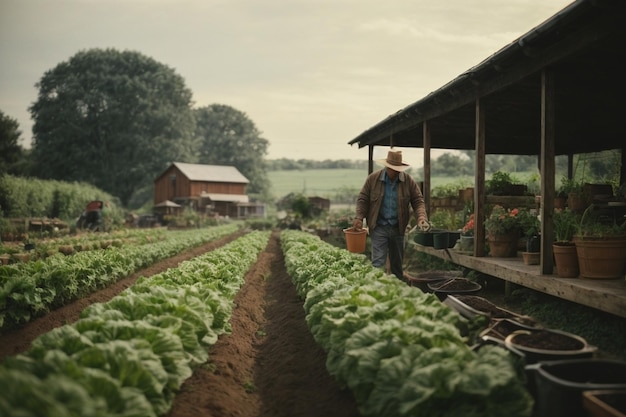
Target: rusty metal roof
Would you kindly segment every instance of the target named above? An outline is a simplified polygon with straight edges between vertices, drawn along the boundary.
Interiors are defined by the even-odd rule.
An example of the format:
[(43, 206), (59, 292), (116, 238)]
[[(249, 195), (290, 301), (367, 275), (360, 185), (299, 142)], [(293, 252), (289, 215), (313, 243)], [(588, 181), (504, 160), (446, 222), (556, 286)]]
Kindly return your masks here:
[(555, 151), (557, 155), (593, 152), (612, 149), (623, 149), (626, 142), (625, 104), (626, 80), (623, 63), (626, 59), (626, 2), (619, 0), (578, 0), (448, 83), (425, 97), (405, 107), (366, 130), (348, 143), (360, 146), (424, 147), (423, 126), (427, 121), (431, 137), (431, 149), (475, 149), (476, 104), (479, 99), (485, 110), (486, 118), (485, 154), (539, 155), (541, 151), (541, 79), (543, 69), (553, 71), (555, 83)]

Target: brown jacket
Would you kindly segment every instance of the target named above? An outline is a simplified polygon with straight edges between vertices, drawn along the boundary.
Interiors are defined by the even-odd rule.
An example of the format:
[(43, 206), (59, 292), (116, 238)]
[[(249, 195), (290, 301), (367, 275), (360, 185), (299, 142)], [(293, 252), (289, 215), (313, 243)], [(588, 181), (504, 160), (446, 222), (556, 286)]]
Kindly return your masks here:
[[(421, 191), (418, 185), (411, 176), (403, 172), (398, 172), (398, 179), (399, 183), (397, 188), (398, 196), (398, 221), (399, 231), (403, 234), (409, 222), (410, 210), (411, 207), (417, 223), (422, 219), (427, 221), (424, 199)], [(369, 174), (361, 190), (357, 199), (356, 212), (356, 217), (363, 219), (367, 219), (367, 224), (370, 229), (375, 229), (380, 209), (382, 205), (385, 188), (385, 183), (381, 180), (382, 174), (385, 170), (384, 168)]]

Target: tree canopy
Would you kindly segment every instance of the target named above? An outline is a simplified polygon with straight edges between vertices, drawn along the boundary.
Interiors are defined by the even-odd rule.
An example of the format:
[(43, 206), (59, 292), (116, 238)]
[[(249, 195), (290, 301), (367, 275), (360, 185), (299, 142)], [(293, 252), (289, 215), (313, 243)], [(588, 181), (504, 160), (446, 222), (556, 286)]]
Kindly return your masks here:
[(226, 105), (213, 104), (193, 110), (196, 120), (196, 140), (199, 147), (199, 163), (213, 165), (231, 165), (236, 167), (250, 182), (247, 190), (249, 194), (258, 194), (263, 201), (269, 193), (269, 182), (265, 160), (269, 142), (263, 138), (253, 122), (244, 113)]
[(21, 134), (17, 120), (6, 115), (0, 110), (0, 174), (9, 173), (16, 173), (17, 166), (23, 155), (22, 147), (19, 145), (19, 141)]
[(118, 197), (125, 206), (135, 191), (149, 183), (172, 161), (193, 161), (194, 120), (191, 105), (192, 93), (185, 85), (184, 79), (171, 68), (137, 52), (108, 49), (92, 49), (80, 52), (45, 73), (38, 83), (38, 98), (29, 109), (34, 120), (32, 157), (34, 165), (34, 175), (46, 179), (87, 182)]

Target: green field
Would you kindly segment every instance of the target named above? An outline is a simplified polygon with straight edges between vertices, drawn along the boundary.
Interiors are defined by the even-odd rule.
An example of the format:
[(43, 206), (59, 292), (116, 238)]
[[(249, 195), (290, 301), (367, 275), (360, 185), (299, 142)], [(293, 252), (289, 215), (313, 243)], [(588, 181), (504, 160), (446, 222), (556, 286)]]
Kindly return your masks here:
[(312, 169), (310, 170), (296, 170), (270, 171), (268, 175), (271, 185), (272, 193), (276, 198), (280, 198), (290, 193), (301, 193), (308, 196), (317, 196), (327, 198), (333, 197), (339, 189), (353, 188), (358, 191), (362, 186), (367, 174), (367, 171), (355, 169)]
[[(367, 175), (367, 171), (356, 169), (312, 169), (310, 170), (293, 170), (269, 171), (268, 176), (271, 183), (272, 194), (277, 198), (281, 198), (290, 193), (301, 193), (307, 196), (317, 196), (327, 198), (333, 198), (339, 190), (354, 189), (358, 192), (361, 188)], [(435, 187), (446, 184), (453, 183), (458, 183), (460, 180), (473, 182), (473, 178), (449, 177), (431, 177), (431, 187)], [(414, 177), (416, 181), (421, 181), (422, 177)]]

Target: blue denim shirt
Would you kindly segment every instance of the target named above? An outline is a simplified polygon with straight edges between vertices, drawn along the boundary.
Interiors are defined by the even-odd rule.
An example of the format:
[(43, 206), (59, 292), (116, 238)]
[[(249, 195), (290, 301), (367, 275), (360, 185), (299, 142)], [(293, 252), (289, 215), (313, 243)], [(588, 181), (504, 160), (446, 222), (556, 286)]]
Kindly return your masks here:
[(383, 200), (379, 217), (377, 223), (379, 225), (397, 225), (398, 221), (398, 197), (397, 193), (398, 177), (392, 181), (385, 172), (382, 173), (381, 179), (385, 184), (385, 188)]

